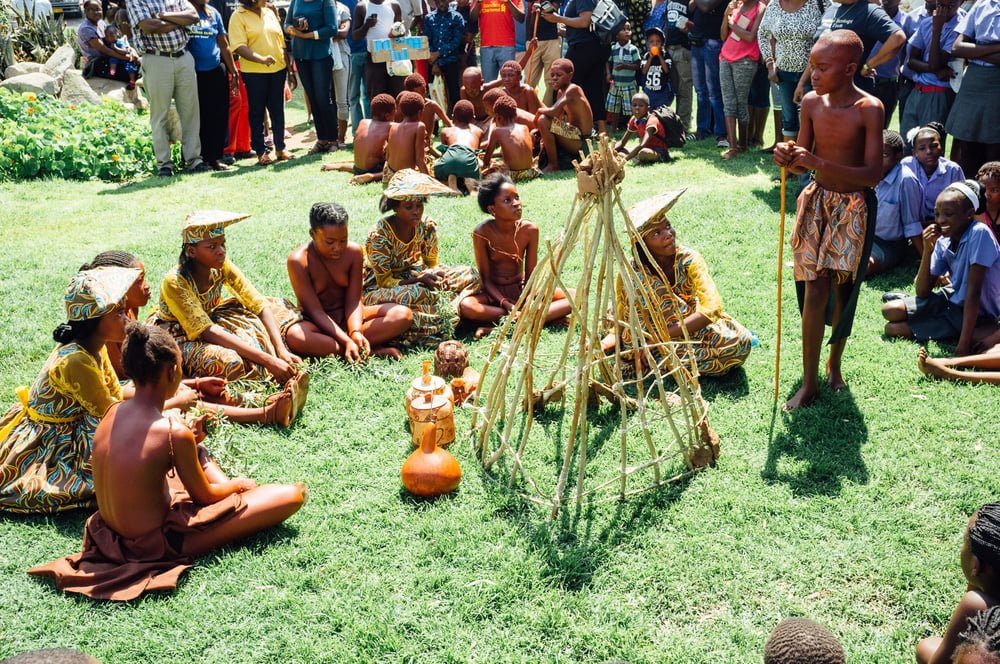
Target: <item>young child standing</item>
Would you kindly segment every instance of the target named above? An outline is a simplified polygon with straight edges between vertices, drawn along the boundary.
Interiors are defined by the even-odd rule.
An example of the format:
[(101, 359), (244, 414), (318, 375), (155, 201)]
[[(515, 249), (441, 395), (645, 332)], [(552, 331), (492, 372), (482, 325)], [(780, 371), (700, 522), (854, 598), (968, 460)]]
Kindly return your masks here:
[[(503, 174), (495, 173), (483, 180), (478, 193), (478, 203), (483, 212), (493, 216), (477, 226), (472, 235), (475, 256), (482, 283), (482, 292), (471, 297), (477, 306), (469, 308), (474, 314), (470, 318), (487, 324), (476, 331), (477, 338), (487, 335), (498, 320), (512, 311), (536, 266), (539, 232), (535, 224), (522, 218), (522, 204), (513, 180)], [(571, 308), (566, 296), (560, 289), (556, 289), (546, 317), (546, 323), (564, 319), (570, 314)]]
[(490, 168), (494, 152), (499, 146), (503, 160), (502, 169), (514, 182), (526, 181), (538, 177), (541, 173), (535, 165), (533, 153), (533, 143), (530, 131), (526, 126), (515, 121), (518, 110), (513, 99), (503, 94), (494, 104), (494, 125), (491, 131), (483, 159), (483, 171)]
[(810, 52), (812, 91), (802, 99), (799, 143), (779, 142), (774, 153), (774, 162), (796, 174), (814, 170), (816, 180), (805, 187), (799, 196), (791, 243), (794, 254), (794, 273), (802, 317), (803, 379), (801, 387), (785, 406), (788, 411), (810, 404), (819, 396), (818, 367), (828, 306), (833, 301), (831, 347), (827, 367), (829, 387), (836, 392), (846, 387), (841, 368), (842, 354), (852, 326), (860, 284), (866, 273), (874, 227), (869, 218), (877, 205), (872, 189), (881, 179), (883, 109), (880, 101), (857, 88), (852, 81), (863, 51), (861, 39), (851, 30), (836, 30), (821, 35)]
[(365, 306), (361, 304), (363, 253), (359, 245), (348, 240), (348, 214), (339, 204), (322, 202), (312, 205), (309, 215), (311, 241), (296, 248), (287, 259), (287, 268), (291, 284), (304, 318), (302, 325), (312, 327), (315, 333), (331, 339), (335, 354), (354, 364), (370, 355), (400, 359), (401, 353), (389, 343), (407, 331), (413, 323), (412, 313), (406, 306), (395, 304)]
[(899, 133), (892, 130), (884, 130), (882, 164), (883, 177), (875, 189), (878, 205), (875, 234), (867, 271), (867, 276), (890, 270), (901, 262), (906, 255), (908, 241), (918, 245), (921, 241), (920, 209), (922, 192), (916, 176), (906, 167), (901, 164), (905, 148), (903, 140)]
[(350, 172), (354, 175), (349, 181), (353, 186), (382, 180), (386, 157), (386, 151), (390, 131), (394, 124), (392, 120), (396, 109), (395, 101), (389, 94), (381, 93), (371, 100), (371, 110), (372, 118), (361, 120), (353, 138), (353, 148), (354, 158), (352, 162), (335, 162), (322, 165), (321, 171), (333, 171)]
[(392, 125), (389, 130), (386, 151), (386, 160), (383, 172), (383, 186), (386, 186), (395, 173), (404, 169), (414, 169), (422, 173), (428, 173), (427, 156), (427, 132), (421, 117), (424, 107), (424, 100), (419, 94), (409, 91), (402, 91), (397, 98), (397, 106), (403, 115), (403, 121)]
[(637, 91), (636, 74), (640, 67), (641, 56), (637, 47), (631, 43), (632, 30), (630, 23), (625, 22), (623, 29), (618, 32), (616, 44), (612, 46), (610, 58), (607, 65), (607, 78), (609, 89), (606, 102), (606, 108), (608, 115), (608, 126), (612, 132), (617, 131), (619, 119), (622, 115), (629, 116), (632, 112), (631, 101)]
[[(634, 95), (631, 101), (632, 115), (629, 120), (626, 132), (617, 146), (616, 150), (626, 155), (626, 159), (641, 164), (663, 162), (669, 162), (671, 159), (666, 141), (666, 131), (657, 117), (649, 112), (649, 98), (645, 93), (639, 92)], [(639, 142), (633, 150), (628, 151), (626, 147), (632, 136), (639, 136)]]
[(961, 569), (968, 583), (965, 591), (951, 617), (943, 637), (930, 637), (920, 640), (916, 650), (916, 658), (919, 664), (945, 664), (953, 661), (953, 655), (960, 641), (960, 634), (966, 630), (970, 619), (978, 613), (997, 605), (1000, 597), (1000, 503), (989, 503), (982, 506), (969, 521), (965, 531), (960, 554)]
[(965, 177), (960, 166), (956, 163), (943, 157), (943, 131), (937, 122), (918, 129), (912, 137), (913, 154), (903, 159), (902, 163), (916, 175), (921, 186), (922, 200), (920, 211), (921, 224), (925, 227), (934, 221), (935, 214), (935, 203), (940, 192), (953, 182), (964, 180)]
[(1000, 162), (994, 161), (985, 163), (979, 170), (977, 174), (977, 179), (982, 186), (986, 202), (983, 212), (977, 219), (987, 224), (993, 231), (995, 236), (1000, 240)]
[[(1000, 314), (1000, 246), (992, 232), (986, 225), (974, 220), (975, 213), (982, 211), (984, 202), (979, 184), (972, 180), (950, 184), (938, 197), (935, 222), (923, 230), (924, 248), (915, 283), (916, 296), (887, 302), (881, 310), (887, 321), (885, 335), (915, 338), (920, 341), (958, 338), (956, 356), (972, 353), (974, 341), (995, 331), (997, 318)], [(947, 274), (951, 285), (938, 291), (933, 290), (938, 278)]]
[(657, 27), (651, 27), (645, 31), (647, 51), (643, 56), (640, 72), (640, 79), (642, 83), (642, 89), (650, 99), (649, 106), (654, 109), (664, 106), (668, 106), (673, 100), (673, 94), (670, 87), (669, 73), (672, 62), (664, 46), (665, 38), (663, 31)]

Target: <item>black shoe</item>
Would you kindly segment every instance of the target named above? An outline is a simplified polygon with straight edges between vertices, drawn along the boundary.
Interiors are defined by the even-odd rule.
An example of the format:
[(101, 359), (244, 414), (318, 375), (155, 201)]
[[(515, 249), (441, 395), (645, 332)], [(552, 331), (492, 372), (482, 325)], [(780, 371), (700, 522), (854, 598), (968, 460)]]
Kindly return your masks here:
[(203, 161), (201, 161), (194, 166), (187, 169), (187, 173), (200, 173), (207, 172), (212, 170), (212, 166)]
[(903, 299), (907, 297), (907, 294), (902, 292), (885, 292), (882, 296), (882, 302), (887, 303), (889, 302)]
[(160, 166), (157, 171), (157, 176), (162, 177), (174, 177), (174, 171), (172, 167), (168, 166)]
[(244, 152), (238, 152), (233, 155), (235, 160), (241, 160), (253, 158), (257, 157), (256, 153), (252, 151), (246, 151)]
[(234, 165), (235, 161), (235, 156), (232, 154), (224, 154), (221, 160), (222, 163), (228, 166)]

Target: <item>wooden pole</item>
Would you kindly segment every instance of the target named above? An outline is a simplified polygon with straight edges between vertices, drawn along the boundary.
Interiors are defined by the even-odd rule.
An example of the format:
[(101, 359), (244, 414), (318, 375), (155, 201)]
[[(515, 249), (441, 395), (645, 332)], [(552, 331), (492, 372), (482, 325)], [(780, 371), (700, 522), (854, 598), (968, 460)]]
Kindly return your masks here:
[(780, 173), (780, 212), (777, 281), (777, 322), (774, 391), (774, 401), (777, 402), (779, 394), (780, 378), (780, 362), (782, 327), (782, 288), (783, 254), (785, 231), (786, 205), (787, 173), (787, 168), (782, 165)]
[[(532, 40), (528, 43), (529, 48), (531, 43), (537, 39), (538, 26), (540, 19), (540, 12), (535, 12), (535, 19)], [(525, 83), (530, 84), (530, 80), (532, 71), (533, 57), (533, 53), (528, 61), (528, 65), (525, 74)]]

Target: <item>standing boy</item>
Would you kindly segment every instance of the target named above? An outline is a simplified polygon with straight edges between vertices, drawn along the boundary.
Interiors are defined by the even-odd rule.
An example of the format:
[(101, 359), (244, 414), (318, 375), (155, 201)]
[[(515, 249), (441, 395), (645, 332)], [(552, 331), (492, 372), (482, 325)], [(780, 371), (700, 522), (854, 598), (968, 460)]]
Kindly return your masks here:
[(785, 406), (787, 411), (810, 404), (819, 395), (818, 366), (828, 307), (833, 302), (831, 346), (827, 367), (829, 387), (836, 392), (846, 387), (841, 370), (841, 361), (847, 337), (851, 330), (859, 286), (865, 275), (874, 234), (877, 203), (872, 189), (882, 177), (883, 109), (878, 99), (858, 89), (852, 82), (864, 49), (860, 38), (849, 30), (836, 30), (819, 37), (810, 54), (812, 91), (802, 99), (799, 143), (779, 143), (774, 152), (774, 162), (796, 174), (815, 170), (815, 181), (806, 186), (799, 196), (796, 219), (791, 240), (794, 256), (794, 272), (802, 316), (803, 378), (801, 387)]
[(649, 98), (650, 108), (654, 109), (670, 105), (673, 95), (670, 86), (669, 74), (671, 61), (665, 51), (664, 44), (665, 40), (663, 31), (656, 27), (651, 27), (645, 31), (647, 51), (642, 60), (640, 75), (643, 90)]
[(640, 66), (641, 57), (637, 47), (631, 43), (632, 32), (630, 23), (626, 22), (617, 35), (617, 43), (612, 46), (610, 58), (607, 65), (607, 77), (609, 85), (609, 90), (606, 102), (606, 107), (610, 131), (617, 132), (620, 115), (632, 115), (631, 100), (637, 91), (636, 73)]

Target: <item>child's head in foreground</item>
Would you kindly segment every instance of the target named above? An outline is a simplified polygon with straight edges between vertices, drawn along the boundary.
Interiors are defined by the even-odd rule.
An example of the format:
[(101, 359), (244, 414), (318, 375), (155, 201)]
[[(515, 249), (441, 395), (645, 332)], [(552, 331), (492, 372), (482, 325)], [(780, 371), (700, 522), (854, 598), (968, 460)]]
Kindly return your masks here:
[(494, 114), (494, 105), (501, 97), (508, 96), (501, 88), (492, 88), (484, 93), (482, 100), (483, 100), (483, 104), (488, 114), (492, 117)]
[(507, 95), (501, 94), (492, 105), (495, 117), (504, 124), (509, 124), (513, 122), (517, 113), (517, 106), (515, 100)]
[(120, 32), (118, 26), (112, 23), (105, 26), (104, 42), (110, 45), (114, 45), (120, 38)]
[(932, 122), (915, 130), (910, 141), (913, 148), (913, 156), (927, 174), (933, 173), (937, 168), (944, 149), (944, 128), (940, 123)]
[(181, 360), (180, 351), (174, 338), (164, 329), (154, 325), (147, 325), (137, 322), (130, 322), (125, 329), (125, 339), (122, 346), (122, 364), (126, 374), (137, 386), (151, 385), (162, 379), (167, 381), (166, 393), (172, 394), (177, 388), (182, 377)]
[(621, 30), (620, 29), (616, 36), (617, 43), (623, 46), (629, 43), (631, 39), (632, 32), (632, 28), (630, 22), (626, 21), (623, 26)]
[(646, 46), (651, 55), (660, 55), (664, 42), (664, 33), (659, 27), (652, 27), (645, 30)]
[(467, 100), (460, 100), (454, 104), (452, 113), (454, 121), (458, 124), (468, 124), (474, 121), (474, 114), (475, 112), (473, 104)]
[(504, 87), (513, 88), (520, 85), (522, 77), (522, 67), (515, 61), (511, 60), (504, 63), (501, 67), (499, 75)]
[(1000, 606), (994, 606), (969, 618), (966, 624), (966, 630), (959, 634), (960, 642), (954, 653), (953, 660), (954, 664), (1000, 664)]
[(813, 621), (803, 618), (790, 618), (779, 623), (772, 632), (764, 648), (764, 664), (845, 664), (845, 655), (841, 644), (827, 629)]
[(984, 194), (989, 207), (993, 209), (1000, 207), (1000, 161), (994, 161), (990, 162), (986, 162), (979, 170), (976, 177), (984, 189)]
[(555, 59), (550, 67), (550, 80), (552, 87), (558, 90), (562, 90), (568, 87), (572, 82), (574, 71), (574, 65), (570, 60), (563, 58)]
[(849, 30), (834, 30), (824, 34), (816, 42), (810, 51), (811, 83), (817, 95), (824, 95), (850, 85), (859, 66), (863, 51), (863, 44), (857, 34)]
[(493, 173), (482, 180), (477, 195), (477, 201), (481, 210), (499, 220), (504, 221), (515, 221), (521, 218), (522, 205), (516, 188), (510, 177), (501, 173)]
[(394, 116), (396, 109), (396, 103), (393, 97), (386, 93), (382, 93), (375, 96), (370, 103), (372, 118), (377, 121), (389, 121)]
[(415, 92), (423, 97), (426, 97), (427, 87), (426, 81), (420, 73), (414, 72), (406, 77), (404, 80), (403, 87), (405, 91)]
[(632, 114), (635, 118), (640, 119), (644, 118), (648, 114), (650, 101), (648, 96), (646, 93), (639, 91), (631, 98)]
[(1000, 503), (986, 503), (970, 518), (966, 529), (960, 556), (962, 570), (970, 585), (979, 589), (993, 589), (997, 584), (997, 570), (1000, 570)]
[(974, 219), (975, 215), (982, 213), (985, 203), (980, 184), (974, 180), (967, 180), (949, 184), (939, 195), (935, 203), (935, 223), (943, 236), (952, 238), (952, 247), (960, 239)]
[(418, 93), (410, 91), (403, 91), (398, 95), (397, 99), (399, 110), (407, 120), (417, 120), (422, 112), (424, 105), (424, 100)]
[(882, 172), (883, 176), (887, 175), (902, 159), (905, 153), (905, 147), (904, 142), (900, 134), (893, 130), (883, 130)]
[(309, 213), (310, 233), (313, 245), (321, 256), (335, 260), (341, 257), (348, 244), (348, 212), (340, 205), (333, 202), (316, 202), (311, 208)]

